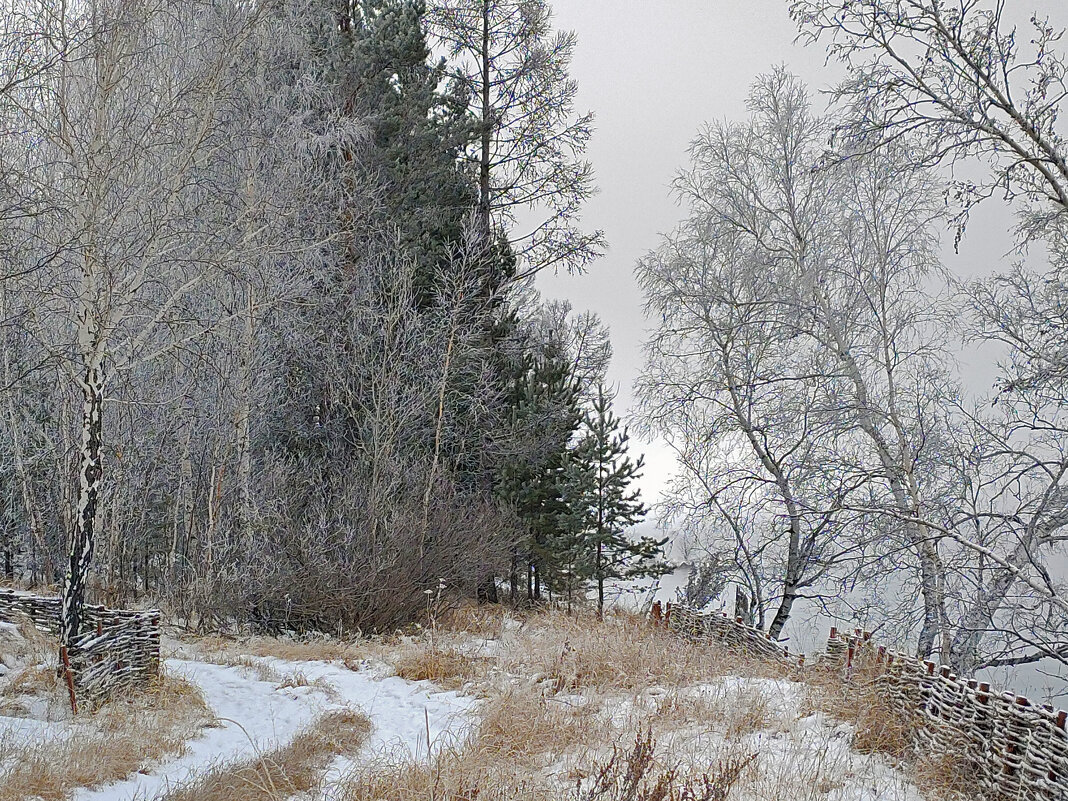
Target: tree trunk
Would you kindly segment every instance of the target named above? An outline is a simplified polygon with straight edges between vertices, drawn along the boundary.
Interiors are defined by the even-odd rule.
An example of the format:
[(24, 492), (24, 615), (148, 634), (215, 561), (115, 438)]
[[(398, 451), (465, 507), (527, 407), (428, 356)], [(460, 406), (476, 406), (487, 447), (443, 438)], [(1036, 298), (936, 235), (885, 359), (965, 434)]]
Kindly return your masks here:
[(82, 606), (84, 602), (85, 585), (91, 563), (96, 533), (95, 528), (102, 475), (102, 410), (104, 375), (101, 355), (95, 353), (90, 356), (81, 388), (83, 392), (83, 413), (79, 462), (79, 484), (76, 517), (71, 539), (61, 608), (60, 631), (60, 646), (68, 647), (79, 632)]
[[(875, 420), (863, 374), (851, 353), (847, 342), (838, 328), (832, 325), (830, 331), (837, 349), (837, 354), (855, 388), (859, 426), (872, 442), (888, 479), (892, 495), (898, 512), (912, 518), (920, 518), (919, 492), (906, 468), (898, 460)], [(918, 657), (925, 659), (933, 653), (938, 637), (944, 656), (948, 656), (949, 644), (945, 623), (944, 580), (943, 568), (937, 545), (917, 523), (904, 522), (905, 537), (915, 552), (919, 562), (924, 616), (916, 652)], [(834, 320), (835, 311), (824, 301), (824, 313), (828, 320)]]
[(598, 606), (598, 618), (603, 620), (604, 600), (604, 581), (603, 556), (603, 542), (599, 539), (597, 545), (597, 562)]
[(511, 561), (509, 575), (509, 581), (510, 601), (513, 606), (517, 606), (519, 589), (518, 570), (519, 559), (520, 555), (517, 547), (513, 546), (511, 557)]
[(482, 108), (481, 147), (479, 166), (479, 213), (484, 247), (488, 247), (492, 232), (491, 209), (491, 147), (494, 122), (490, 99), (491, 73), (492, 64), (490, 50), (490, 0), (483, 0), (482, 5), (481, 97)]
[(796, 589), (790, 585), (786, 585), (784, 589), (783, 597), (769, 628), (768, 633), (771, 638), (777, 640), (780, 636), (791, 613), (793, 604), (797, 598)]
[(239, 520), (242, 545), (247, 553), (251, 550), (252, 525), (253, 519), (251, 480), (251, 423), (253, 386), (253, 352), (255, 335), (254, 322), (254, 298), (251, 283), (247, 290), (247, 312), (244, 316), (244, 323), (240, 362), (240, 385), (239, 403), (235, 423), (239, 453), (238, 464)]
[(420, 548), (419, 555), (421, 559), (425, 556), (425, 548), (429, 525), (429, 515), (434, 481), (440, 458), (445, 410), (445, 403), (452, 355), (456, 330), (455, 313), (454, 309), (439, 389), (437, 416), (435, 428), (434, 451), (427, 479), (423, 502), (423, 514), (422, 529), (420, 535)]

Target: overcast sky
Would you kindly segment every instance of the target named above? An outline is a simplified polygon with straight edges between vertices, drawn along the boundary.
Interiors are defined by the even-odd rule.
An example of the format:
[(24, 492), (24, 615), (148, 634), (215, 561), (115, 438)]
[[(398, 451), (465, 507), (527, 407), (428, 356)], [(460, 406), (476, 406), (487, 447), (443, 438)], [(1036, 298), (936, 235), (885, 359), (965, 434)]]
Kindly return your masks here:
[[(581, 276), (553, 275), (539, 277), (538, 287), (547, 298), (567, 298), (579, 310), (592, 309), (610, 326), (615, 353), (608, 379), (619, 387), (618, 411), (629, 413), (633, 399), (632, 385), (641, 368), (646, 326), (641, 310), (642, 298), (633, 273), (638, 258), (659, 244), (660, 234), (671, 230), (684, 215), (671, 196), (670, 183), (677, 170), (685, 165), (688, 144), (705, 121), (744, 118), (747, 92), (755, 77), (781, 63), (806, 80), (815, 94), (842, 76), (841, 67), (826, 66), (823, 48), (794, 45), (796, 31), (787, 13), (788, 0), (553, 0), (556, 28), (576, 30), (579, 40), (571, 73), (579, 83), (578, 111), (594, 110), (597, 129), (588, 152), (601, 193), (586, 206), (584, 224), (605, 230), (610, 252)], [(948, 248), (943, 258), (951, 271), (964, 276), (981, 275), (1008, 263), (1012, 241), (1007, 232), (1012, 220), (1004, 210), (991, 205), (976, 212), (959, 255)], [(646, 455), (647, 467), (641, 484), (647, 500), (653, 502), (674, 467), (670, 451), (661, 443), (635, 443)], [(1068, 24), (1068, 0), (1015, 0), (1021, 11), (1040, 10), (1061, 25)], [(978, 388), (989, 386), (993, 374), (991, 359), (965, 356), (964, 374)], [(825, 101), (817, 96), (815, 105), (822, 110)]]
[[(796, 32), (787, 13), (788, 0), (554, 0), (557, 28), (576, 30), (579, 40), (572, 71), (580, 86), (578, 111), (594, 110), (597, 130), (587, 153), (595, 168), (600, 194), (588, 204), (584, 218), (587, 227), (604, 229), (611, 250), (582, 276), (540, 276), (537, 286), (547, 298), (568, 298), (578, 310), (592, 309), (610, 326), (615, 353), (608, 379), (620, 388), (617, 408), (628, 413), (633, 401), (632, 385), (642, 366), (642, 345), (648, 328), (641, 312), (642, 298), (633, 273), (638, 258), (659, 244), (660, 234), (671, 230), (684, 216), (669, 193), (672, 177), (686, 162), (687, 146), (704, 122), (720, 119), (745, 119), (745, 98), (753, 78), (780, 63), (804, 79), (815, 94), (842, 77), (841, 67), (825, 66), (824, 50), (794, 45)], [(993, 202), (975, 210), (959, 254), (951, 249), (952, 233), (944, 232), (944, 263), (953, 274), (977, 278), (1008, 265), (1019, 256), (1012, 253), (1011, 213)], [(654, 502), (675, 464), (669, 450), (662, 444), (634, 443), (647, 456), (647, 469), (641, 485), (647, 501)], [(961, 377), (974, 392), (987, 392), (996, 373), (990, 354), (960, 352)], [(1009, 0), (1010, 10), (1023, 16), (1036, 9), (1058, 27), (1068, 26), (1068, 0)], [(1014, 680), (1022, 691), (1053, 695), (1064, 690), (1064, 676), (1057, 682), (1036, 669), (1019, 671)], [(813, 631), (824, 631), (821, 620), (808, 622)], [(826, 102), (817, 96), (815, 106), (822, 111)], [(992, 675), (983, 677), (1004, 683), (1006, 678)]]

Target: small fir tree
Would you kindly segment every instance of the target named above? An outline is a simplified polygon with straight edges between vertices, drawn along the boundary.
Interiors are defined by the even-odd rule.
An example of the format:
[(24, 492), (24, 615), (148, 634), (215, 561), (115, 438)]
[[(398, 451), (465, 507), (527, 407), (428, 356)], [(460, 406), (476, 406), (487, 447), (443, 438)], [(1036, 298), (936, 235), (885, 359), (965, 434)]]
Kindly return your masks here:
[(581, 596), (594, 574), (594, 560), (589, 545), (589, 538), (595, 523), (590, 502), (595, 492), (594, 474), (589, 468), (589, 462), (582, 457), (589, 449), (588, 436), (575, 449), (566, 453), (558, 473), (557, 486), (559, 509), (556, 519), (556, 528), (546, 550), (551, 561), (548, 572), (550, 589), (556, 594), (565, 598), (568, 614), (572, 611), (576, 596)]
[(584, 416), (584, 425), (588, 432), (580, 456), (591, 476), (590, 512), (591, 528), (587, 541), (592, 557), (592, 577), (597, 586), (598, 614), (603, 615), (605, 582), (610, 579), (660, 576), (668, 570), (663, 558), (663, 547), (668, 540), (644, 537), (634, 542), (625, 535), (626, 529), (642, 520), (647, 511), (633, 482), (640, 476), (644, 462), (642, 457), (632, 461), (627, 452), (630, 435), (611, 409), (612, 396), (602, 386), (598, 386), (596, 399)]

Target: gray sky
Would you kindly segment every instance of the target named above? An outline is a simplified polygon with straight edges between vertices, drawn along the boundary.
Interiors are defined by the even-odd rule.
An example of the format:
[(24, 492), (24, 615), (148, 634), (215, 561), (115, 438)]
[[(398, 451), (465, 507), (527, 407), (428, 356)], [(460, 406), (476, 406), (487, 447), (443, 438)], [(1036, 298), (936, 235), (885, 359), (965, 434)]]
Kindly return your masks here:
[[(794, 45), (795, 30), (787, 13), (787, 0), (553, 0), (557, 28), (576, 30), (579, 40), (572, 71), (580, 86), (578, 111), (593, 110), (597, 115), (596, 132), (588, 152), (601, 193), (588, 204), (584, 218), (587, 227), (605, 229), (610, 251), (583, 276), (539, 276), (538, 287), (547, 298), (567, 298), (577, 310), (593, 309), (611, 327), (614, 356), (608, 379), (619, 386), (618, 411), (628, 413), (633, 401), (632, 384), (642, 368), (642, 347), (647, 327), (641, 311), (642, 298), (633, 273), (636, 260), (660, 243), (660, 234), (671, 230), (684, 216), (669, 194), (672, 177), (687, 161), (687, 146), (703, 123), (718, 119), (744, 119), (748, 88), (756, 76), (781, 63), (805, 80), (815, 94), (842, 76), (841, 67), (826, 66), (823, 48)], [(1005, 207), (989, 202), (975, 210), (959, 254), (951, 249), (952, 235), (946, 231), (943, 259), (950, 272), (962, 277), (979, 277), (1012, 262), (1011, 214)], [(664, 444), (634, 443), (646, 453), (647, 466), (641, 486), (647, 502), (654, 502), (674, 467), (674, 459)], [(984, 393), (996, 374), (990, 353), (962, 352), (961, 376), (972, 391)], [(1010, 10), (1026, 19), (1031, 9), (1047, 15), (1058, 28), (1068, 26), (1067, 0), (1012, 0)], [(1020, 690), (1045, 695), (1048, 685), (1064, 692), (1064, 679), (1051, 680), (1037, 670), (1024, 669), (1014, 679)], [(813, 630), (825, 631), (824, 621), (813, 621)], [(1004, 685), (1005, 677), (988, 676)]]
[[(582, 276), (552, 275), (538, 277), (538, 287), (547, 298), (567, 298), (577, 310), (592, 309), (611, 327), (614, 356), (608, 379), (620, 388), (617, 411), (628, 414), (633, 400), (632, 385), (641, 368), (646, 326), (641, 309), (642, 297), (633, 275), (636, 260), (659, 244), (661, 233), (671, 230), (684, 214), (671, 198), (670, 183), (676, 171), (687, 163), (687, 146), (704, 122), (720, 119), (744, 119), (748, 88), (756, 76), (781, 62), (807, 82), (814, 94), (842, 76), (841, 67), (826, 66), (823, 48), (794, 45), (795, 29), (787, 13), (787, 0), (553, 0), (557, 28), (576, 30), (579, 40), (571, 73), (579, 83), (578, 111), (594, 110), (597, 129), (587, 154), (594, 166), (600, 194), (589, 203), (583, 218), (586, 226), (605, 230), (610, 252)], [(959, 256), (947, 248), (944, 259), (951, 272), (975, 277), (1007, 264), (1012, 241), (1007, 231), (1012, 221), (1006, 210), (991, 203), (975, 212)], [(671, 452), (661, 443), (635, 443), (646, 455), (647, 468), (641, 485), (647, 501), (654, 501), (673, 468)], [(964, 354), (963, 373), (973, 387), (982, 391), (994, 376), (990, 358)], [(1020, 2), (1021, 11), (1040, 10), (1062, 26), (1068, 24), (1068, 4), (1063, 0)]]
[[(628, 413), (633, 399), (632, 385), (641, 368), (646, 326), (641, 312), (642, 296), (632, 273), (637, 259), (658, 245), (660, 235), (679, 223), (683, 213), (670, 196), (670, 183), (676, 171), (686, 163), (687, 146), (705, 121), (744, 117), (744, 101), (753, 78), (780, 62), (814, 84), (830, 82), (835, 73), (823, 68), (823, 52), (793, 44), (795, 31), (782, 0), (553, 0), (557, 28), (576, 30), (579, 40), (571, 73), (579, 83), (578, 109), (596, 112), (596, 132), (588, 151), (601, 193), (586, 206), (584, 225), (605, 230), (610, 251), (583, 276), (553, 275), (539, 277), (538, 287), (547, 298), (567, 298), (577, 309), (593, 309), (611, 327), (614, 355), (608, 379), (620, 388), (616, 411)], [(664, 445), (644, 444), (647, 465), (642, 484), (646, 499), (652, 501), (672, 470), (673, 459)]]

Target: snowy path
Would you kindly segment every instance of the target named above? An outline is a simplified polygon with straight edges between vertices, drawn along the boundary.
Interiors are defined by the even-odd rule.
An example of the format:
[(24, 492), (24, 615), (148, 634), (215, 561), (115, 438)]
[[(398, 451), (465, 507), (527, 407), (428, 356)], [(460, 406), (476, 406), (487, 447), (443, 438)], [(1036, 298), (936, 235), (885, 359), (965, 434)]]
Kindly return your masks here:
[[(213, 765), (243, 759), (288, 743), (295, 734), (325, 711), (346, 707), (358, 709), (370, 718), (374, 727), (365, 751), (372, 754), (401, 748), (416, 756), (425, 756), (428, 719), (432, 743), (443, 737), (459, 736), (470, 720), (475, 700), (450, 692), (441, 692), (426, 682), (410, 682), (396, 677), (378, 678), (369, 670), (352, 671), (341, 665), (324, 662), (291, 662), (275, 659), (261, 660), (281, 673), (298, 671), (313, 682), (320, 680), (332, 688), (331, 693), (317, 686), (278, 687), (275, 683), (256, 679), (248, 669), (175, 659), (166, 661), (167, 670), (196, 684), (221, 724), (189, 742), (183, 756), (154, 766), (123, 781), (93, 790), (76, 791), (72, 801), (144, 801), (197, 777)], [(347, 762), (330, 769), (334, 777), (351, 766)]]

